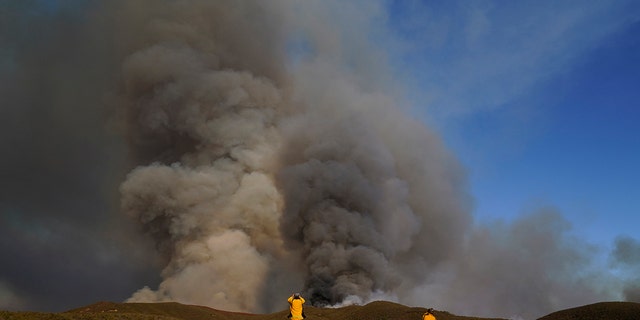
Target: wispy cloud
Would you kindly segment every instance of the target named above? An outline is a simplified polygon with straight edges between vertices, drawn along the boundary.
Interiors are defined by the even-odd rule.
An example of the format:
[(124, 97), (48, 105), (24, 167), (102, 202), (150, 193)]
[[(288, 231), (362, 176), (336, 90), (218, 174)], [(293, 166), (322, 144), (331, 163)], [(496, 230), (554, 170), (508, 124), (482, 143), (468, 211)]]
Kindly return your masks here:
[(404, 62), (411, 66), (416, 81), (414, 85), (421, 89), (422, 96), (416, 97), (417, 103), (439, 118), (459, 117), (503, 107), (548, 77), (567, 70), (587, 52), (598, 45), (603, 39), (640, 18), (637, 10), (628, 10), (635, 5), (632, 1), (589, 1), (569, 2), (546, 1), (492, 2), (488, 1), (435, 3), (414, 1), (410, 5), (400, 8), (391, 16), (398, 34), (403, 35), (407, 41), (403, 55)]

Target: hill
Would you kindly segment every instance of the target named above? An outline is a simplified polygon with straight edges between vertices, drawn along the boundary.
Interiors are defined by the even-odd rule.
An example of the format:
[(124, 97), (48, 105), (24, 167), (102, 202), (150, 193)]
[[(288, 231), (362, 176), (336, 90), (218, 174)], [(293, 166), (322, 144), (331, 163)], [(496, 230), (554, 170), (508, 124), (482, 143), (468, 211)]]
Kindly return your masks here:
[[(127, 303), (99, 302), (94, 304), (60, 313), (16, 312), (0, 311), (0, 320), (96, 320), (100, 319), (109, 320), (287, 320), (288, 309), (270, 314), (252, 314), (223, 311), (202, 306), (188, 305), (173, 302), (169, 303)], [(426, 308), (410, 307), (386, 301), (376, 301), (363, 306), (350, 306), (339, 308), (318, 308), (310, 306), (305, 307), (306, 320), (420, 320)], [(438, 320), (507, 320), (505, 319), (458, 316), (442, 311), (434, 311)]]
[[(173, 302), (167, 303), (127, 303), (99, 302), (94, 304), (60, 313), (24, 312), (18, 312), (0, 311), (0, 320), (96, 320), (100, 319), (109, 320), (286, 320), (287, 310), (269, 314), (254, 314), (224, 311), (202, 306), (188, 305)], [(417, 307), (410, 307), (386, 301), (376, 301), (363, 306), (350, 306), (339, 308), (317, 308), (309, 306), (305, 307), (306, 320), (420, 320), (425, 308)], [(603, 302), (554, 312), (537, 320), (640, 320), (640, 303), (622, 302)], [(498, 318), (485, 318), (461, 316), (442, 311), (434, 311), (438, 320), (507, 320)]]
[(543, 317), (537, 320), (608, 320), (612, 319), (619, 320), (640, 320), (640, 303), (626, 302), (600, 302), (602, 303), (597, 303), (555, 312)]

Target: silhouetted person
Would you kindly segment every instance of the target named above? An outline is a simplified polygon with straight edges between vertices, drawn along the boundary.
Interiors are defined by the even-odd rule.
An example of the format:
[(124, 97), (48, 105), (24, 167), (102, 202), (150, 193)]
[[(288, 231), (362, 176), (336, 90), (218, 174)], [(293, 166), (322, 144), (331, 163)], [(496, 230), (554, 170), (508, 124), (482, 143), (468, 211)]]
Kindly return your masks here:
[(305, 318), (306, 317), (303, 310), (303, 305), (305, 302), (304, 298), (301, 297), (299, 293), (295, 293), (288, 298), (288, 302), (290, 307), (290, 312), (288, 316), (288, 318), (292, 319), (293, 320), (300, 320)]
[(436, 320), (436, 318), (433, 314), (433, 310), (432, 308), (428, 308), (424, 314), (423, 313), (422, 320)]

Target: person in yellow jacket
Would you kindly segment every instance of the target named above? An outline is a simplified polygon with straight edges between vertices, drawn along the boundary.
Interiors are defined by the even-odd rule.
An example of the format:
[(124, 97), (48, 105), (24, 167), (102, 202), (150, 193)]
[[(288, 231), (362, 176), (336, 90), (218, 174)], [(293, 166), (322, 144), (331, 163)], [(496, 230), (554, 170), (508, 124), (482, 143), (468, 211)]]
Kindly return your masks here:
[(305, 318), (306, 317), (303, 310), (303, 305), (305, 302), (304, 297), (303, 299), (299, 293), (294, 293), (296, 294), (292, 294), (288, 299), (288, 301), (290, 308), (290, 312), (288, 318), (292, 319), (293, 320), (300, 320)]
[(436, 320), (435, 316), (433, 314), (433, 310), (432, 308), (428, 308), (424, 314), (423, 313), (422, 320)]

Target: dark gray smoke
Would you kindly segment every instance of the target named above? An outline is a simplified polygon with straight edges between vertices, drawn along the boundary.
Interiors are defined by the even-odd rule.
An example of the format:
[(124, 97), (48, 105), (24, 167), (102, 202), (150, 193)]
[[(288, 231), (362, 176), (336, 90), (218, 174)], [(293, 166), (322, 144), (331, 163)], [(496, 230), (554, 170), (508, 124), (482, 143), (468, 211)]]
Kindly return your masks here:
[(131, 225), (118, 211), (119, 195), (116, 190), (127, 172), (124, 156), (125, 147), (106, 120), (110, 113), (105, 103), (119, 63), (112, 52), (111, 29), (105, 16), (88, 13), (87, 8), (79, 3), (48, 7), (37, 1), (3, 1), (0, 6), (0, 177), (0, 309), (57, 311), (98, 300), (119, 299), (145, 283), (157, 281), (158, 275), (148, 272), (157, 267), (151, 247), (143, 237), (137, 237)]
[[(33, 17), (33, 25), (15, 17), (33, 6), (21, 7), (2, 19), (13, 29), (30, 25), (30, 39), (43, 31), (45, 40), (22, 43), (25, 38), (2, 33), (12, 51), (3, 51), (3, 88), (12, 125), (3, 126), (3, 149), (18, 150), (3, 159), (14, 171), (3, 180), (2, 257), (19, 257), (1, 266), (0, 293), (13, 308), (54, 307), (51, 291), (41, 292), (18, 271), (62, 256), (64, 264), (48, 264), (52, 271), (40, 277), (83, 283), (90, 277), (109, 287), (103, 291), (131, 301), (176, 301), (238, 311), (263, 312), (282, 310), (289, 293), (301, 290), (313, 305), (341, 305), (383, 299), (479, 316), (538, 316), (578, 304), (618, 298), (637, 299), (637, 288), (598, 274), (590, 258), (595, 249), (571, 236), (570, 225), (553, 209), (539, 209), (510, 224), (474, 225), (464, 171), (435, 132), (407, 115), (398, 92), (402, 86), (386, 63), (384, 48), (377, 47), (371, 39), (393, 44), (384, 31), (384, 4), (375, 2), (347, 3), (335, 1), (122, 1), (83, 6), (77, 16), (54, 16), (53, 21), (70, 24), (50, 29), (49, 15)], [(633, 266), (634, 241), (619, 241), (615, 256), (620, 261)], [(123, 217), (134, 221), (140, 231), (155, 243), (155, 251), (125, 226)], [(104, 126), (105, 120), (125, 138), (127, 153)], [(111, 195), (120, 181), (120, 212), (112, 208)], [(14, 237), (29, 245), (29, 253), (6, 244)], [(119, 284), (104, 275), (125, 274)], [(55, 191), (32, 204), (29, 199)], [(42, 274), (41, 267), (27, 273)]]
[(512, 223), (496, 221), (490, 225), (483, 225), (473, 229), (467, 236), (465, 250), (428, 274), (429, 284), (424, 288), (418, 289), (437, 305), (445, 305), (454, 310), (466, 310), (469, 314), (491, 316), (499, 306), (501, 316), (520, 317), (531, 319), (541, 316), (550, 311), (597, 301), (612, 299), (612, 289), (607, 287), (612, 280), (593, 267), (591, 262), (599, 251), (570, 235), (570, 224), (554, 208), (541, 208), (536, 211), (527, 213)]
[(640, 276), (638, 276), (640, 273), (640, 242), (630, 237), (619, 237), (615, 242), (615, 246), (612, 253), (613, 265), (625, 271), (624, 274), (632, 275), (630, 279), (623, 284), (623, 294), (626, 301), (640, 302)]
[[(314, 97), (301, 102), (301, 113), (286, 120), (283, 129), (288, 147), (282, 154), (282, 168), (276, 178), (284, 196), (285, 204), (281, 227), (286, 244), (300, 252), (305, 262), (305, 286), (313, 301), (320, 304), (335, 304), (351, 296), (367, 300), (373, 292), (393, 293), (406, 276), (417, 276), (410, 271), (426, 262), (434, 262), (456, 251), (470, 223), (461, 170), (440, 144), (438, 138), (418, 123), (399, 115), (392, 99), (379, 93), (364, 92), (345, 79), (329, 66), (319, 64), (309, 67), (301, 78), (300, 95)], [(431, 241), (441, 236), (450, 237), (450, 241)]]

